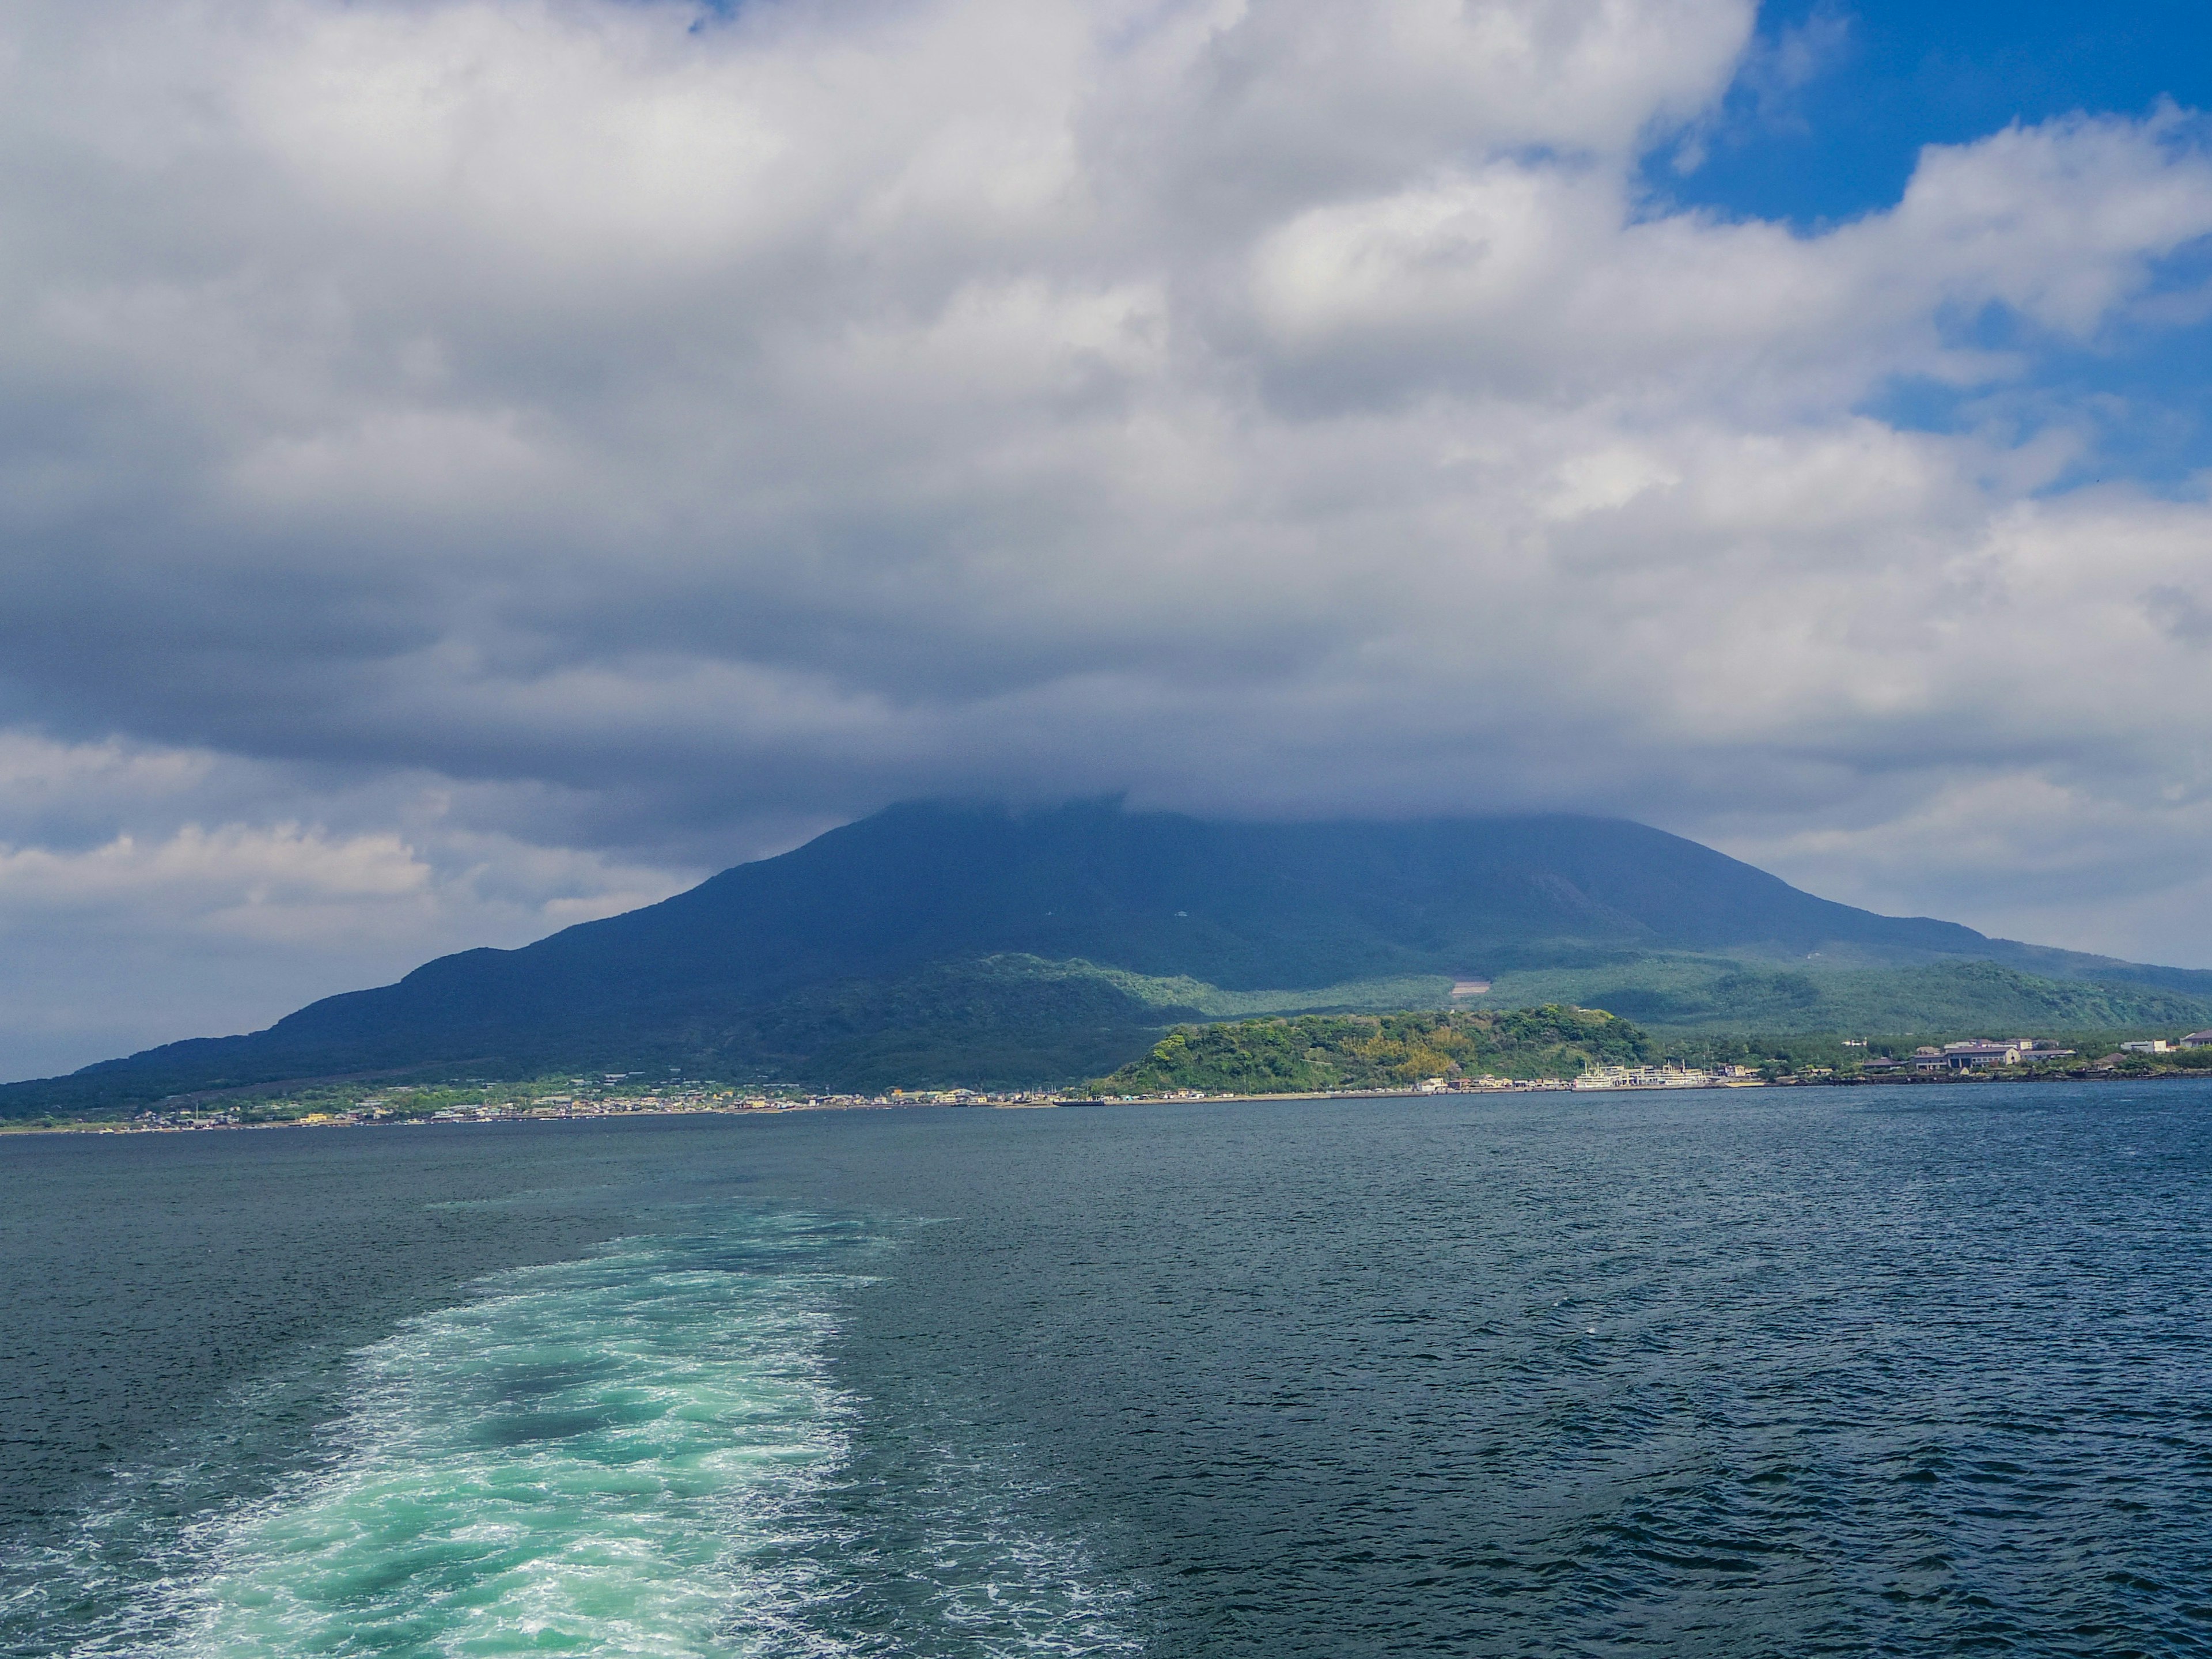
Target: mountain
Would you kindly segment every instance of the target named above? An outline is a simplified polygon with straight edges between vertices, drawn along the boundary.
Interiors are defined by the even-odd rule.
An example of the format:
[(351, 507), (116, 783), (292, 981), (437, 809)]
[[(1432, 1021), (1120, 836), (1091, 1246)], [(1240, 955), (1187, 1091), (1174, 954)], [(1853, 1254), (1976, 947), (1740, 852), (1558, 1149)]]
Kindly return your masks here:
[[(1109, 1071), (1145, 1051), (1169, 1022), (1266, 1012), (1441, 1006), (1455, 980), (1492, 981), (1476, 1003), (1576, 1001), (1654, 1023), (1805, 1022), (1842, 990), (1842, 1006), (1882, 1003), (1882, 976), (1990, 963), (2010, 973), (2000, 1000), (2009, 1012), (2051, 986), (2101, 986), (2090, 1000), (2116, 1025), (2212, 1018), (2211, 972), (2152, 968), (1996, 940), (1945, 921), (1887, 917), (1821, 899), (1698, 844), (1632, 822), (1564, 816), (1308, 823), (1218, 823), (1091, 801), (1036, 812), (948, 802), (898, 805), (777, 857), (734, 867), (663, 903), (563, 931), (521, 950), (476, 950), (434, 960), (394, 985), (325, 999), (253, 1035), (176, 1042), (70, 1075), (0, 1089), (0, 1114), (118, 1108), (177, 1093), (301, 1078), (437, 1068), (494, 1077), (642, 1063), (713, 1075), (838, 1086), (1055, 1081)], [(1978, 1006), (1971, 982), (1939, 998), (1949, 1013)]]

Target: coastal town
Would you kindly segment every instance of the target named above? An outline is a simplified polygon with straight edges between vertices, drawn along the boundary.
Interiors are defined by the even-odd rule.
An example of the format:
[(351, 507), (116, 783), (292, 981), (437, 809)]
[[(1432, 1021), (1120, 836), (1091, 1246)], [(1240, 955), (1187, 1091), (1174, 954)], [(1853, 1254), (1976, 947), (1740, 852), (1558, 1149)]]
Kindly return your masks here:
[[(392, 1085), (346, 1103), (284, 1100), (257, 1101), (249, 1106), (197, 1103), (149, 1108), (123, 1121), (92, 1126), (114, 1132), (264, 1127), (409, 1127), (472, 1123), (551, 1121), (658, 1115), (781, 1113), (806, 1110), (888, 1109), (921, 1106), (1050, 1107), (1062, 1103), (1052, 1091), (984, 1092), (969, 1089), (892, 1091), (878, 1094), (819, 1094), (738, 1090), (714, 1084), (638, 1085), (626, 1073), (611, 1073), (596, 1079), (575, 1079), (567, 1090), (532, 1095), (509, 1095), (496, 1085)], [(484, 1097), (455, 1100), (446, 1097), (462, 1091)]]
[[(610, 1073), (517, 1085), (471, 1079), (441, 1084), (389, 1084), (370, 1090), (325, 1087), (295, 1098), (167, 1101), (127, 1118), (25, 1124), (20, 1127), (99, 1133), (167, 1133), (252, 1127), (428, 1127), (699, 1115), (758, 1115), (829, 1110), (880, 1110), (923, 1107), (1008, 1109), (1248, 1099), (1382, 1098), (1455, 1095), (1654, 1091), (2203, 1075), (2212, 1064), (2212, 1029), (2168, 1038), (2131, 1038), (2091, 1060), (2057, 1040), (2042, 1037), (1978, 1038), (1921, 1046), (1903, 1054), (1875, 1053), (1845, 1065), (1593, 1065), (1565, 1077), (1437, 1076), (1382, 1087), (1291, 1091), (1179, 1089), (1139, 1095), (1055, 1090), (995, 1091), (961, 1087), (896, 1089), (873, 1093), (824, 1093), (759, 1086), (750, 1089), (674, 1076), (653, 1082), (635, 1073)], [(1865, 1048), (1866, 1041), (1845, 1038), (1844, 1048)]]

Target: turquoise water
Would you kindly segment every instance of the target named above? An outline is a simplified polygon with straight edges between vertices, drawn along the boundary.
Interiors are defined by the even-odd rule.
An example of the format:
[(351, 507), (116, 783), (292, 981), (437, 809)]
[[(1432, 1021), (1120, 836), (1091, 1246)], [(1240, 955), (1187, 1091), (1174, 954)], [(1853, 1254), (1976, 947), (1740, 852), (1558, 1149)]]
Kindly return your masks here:
[[(829, 1376), (841, 1310), (899, 1246), (885, 1230), (785, 1210), (708, 1207), (679, 1232), (615, 1239), (584, 1259), (492, 1273), (457, 1304), (414, 1317), (345, 1364), (336, 1411), (295, 1471), (255, 1500), (201, 1509), (159, 1541), (159, 1571), (65, 1650), (173, 1654), (176, 1659), (282, 1659), (289, 1655), (836, 1655), (945, 1650), (1012, 1655), (1102, 1655), (1133, 1648), (1112, 1620), (1120, 1595), (1088, 1581), (1083, 1552), (1026, 1528), (1009, 1501), (1018, 1475), (941, 1446), (900, 1501), (901, 1521), (921, 1529), (888, 1553), (862, 1517), (838, 1510), (836, 1484), (848, 1467), (860, 1402)], [(15, 1583), (15, 1624), (26, 1629), (116, 1593), (99, 1546), (129, 1515), (112, 1504)], [(920, 1585), (923, 1595), (889, 1626), (847, 1613), (889, 1583)], [(184, 1485), (220, 1472), (198, 1461), (152, 1476)]]
[(1030, 1114), (954, 1112), (16, 1143), (0, 1151), (0, 1253), (14, 1294), (0, 1364), (0, 1650), (13, 1656), (939, 1656), (1532, 1654), (2196, 1654), (2212, 1644), (2212, 1089), (2193, 1085), (1591, 1099), (1291, 1103)]
[(815, 1491), (843, 1455), (852, 1405), (825, 1377), (824, 1345), (868, 1248), (866, 1239), (781, 1216), (719, 1237), (624, 1240), (586, 1261), (526, 1269), (496, 1279), (462, 1306), (416, 1318), (361, 1356), (348, 1413), (332, 1427), (327, 1462), (273, 1495), (207, 1528), (173, 1652), (200, 1656), (606, 1651), (649, 1656), (789, 1651), (790, 1614), (811, 1595), (808, 1512)]
[[(901, 1505), (927, 1536), (902, 1541), (897, 1559), (832, 1501), (851, 1456), (860, 1402), (829, 1374), (842, 1310), (900, 1246), (886, 1229), (791, 1211), (693, 1206), (681, 1231), (617, 1238), (582, 1259), (492, 1273), (457, 1304), (415, 1316), (344, 1363), (337, 1413), (322, 1424), (300, 1466), (254, 1500), (201, 1509), (159, 1541), (160, 1570), (65, 1650), (246, 1659), (292, 1656), (594, 1654), (792, 1656), (935, 1651), (1083, 1655), (1131, 1650), (1112, 1617), (1120, 1595), (1088, 1581), (1082, 1552), (1025, 1528), (1008, 1498), (1018, 1475), (939, 1447), (933, 1478), (915, 1482)], [(19, 1630), (115, 1595), (99, 1546), (131, 1517), (112, 1504), (15, 1584)], [(888, 1629), (847, 1618), (848, 1605), (919, 1571), (926, 1594)], [(222, 1473), (198, 1459), (150, 1477), (185, 1486)]]

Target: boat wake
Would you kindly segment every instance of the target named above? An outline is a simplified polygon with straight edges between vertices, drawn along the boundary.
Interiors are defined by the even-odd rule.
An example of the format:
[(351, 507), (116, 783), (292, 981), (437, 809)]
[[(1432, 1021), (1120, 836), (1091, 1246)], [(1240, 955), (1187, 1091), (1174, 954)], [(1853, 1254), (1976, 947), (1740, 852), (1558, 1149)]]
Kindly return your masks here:
[(470, 1656), (559, 1652), (639, 1656), (1134, 1652), (1116, 1617), (1128, 1597), (1097, 1589), (1081, 1548), (1024, 1528), (1007, 1470), (939, 1460), (939, 1477), (896, 1494), (845, 1490), (865, 1404), (832, 1379), (830, 1352), (842, 1310), (895, 1241), (862, 1224), (775, 1213), (720, 1218), (692, 1232), (623, 1240), (589, 1259), (498, 1274), (468, 1303), (411, 1321), (357, 1357), (347, 1411), (325, 1434), (319, 1456), (265, 1498), (191, 1522), (110, 1639), (64, 1644), (58, 1651), (162, 1651), (181, 1659), (375, 1655)]

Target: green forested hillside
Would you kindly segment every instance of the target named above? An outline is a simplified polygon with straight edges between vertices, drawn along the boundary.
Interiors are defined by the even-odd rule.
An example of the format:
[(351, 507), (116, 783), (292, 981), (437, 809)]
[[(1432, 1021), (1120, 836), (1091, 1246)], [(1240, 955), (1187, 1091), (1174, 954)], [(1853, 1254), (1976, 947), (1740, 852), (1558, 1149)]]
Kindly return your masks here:
[(1402, 1087), (1431, 1078), (1458, 1074), (1526, 1078), (1571, 1078), (1593, 1065), (1634, 1064), (1647, 1053), (1647, 1038), (1634, 1025), (1599, 1011), (1553, 1006), (1499, 1012), (1412, 1012), (1385, 1016), (1310, 1016), (1219, 1024), (1176, 1030), (1142, 1059), (1090, 1085), (1090, 1092), (1108, 1096), (1192, 1090), (1255, 1095), (1328, 1090)]
[(1976, 1030), (2011, 1034), (2212, 1024), (2212, 1000), (2148, 984), (2048, 978), (1989, 961), (1951, 961), (1899, 968), (1797, 963), (1784, 967), (1754, 960), (1655, 953), (1650, 957), (1595, 967), (1541, 969), (1502, 974), (1482, 1004), (1502, 1006), (1562, 1000), (1602, 1007), (1653, 1026), (1682, 1030), (1926, 1033)]

